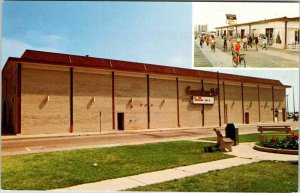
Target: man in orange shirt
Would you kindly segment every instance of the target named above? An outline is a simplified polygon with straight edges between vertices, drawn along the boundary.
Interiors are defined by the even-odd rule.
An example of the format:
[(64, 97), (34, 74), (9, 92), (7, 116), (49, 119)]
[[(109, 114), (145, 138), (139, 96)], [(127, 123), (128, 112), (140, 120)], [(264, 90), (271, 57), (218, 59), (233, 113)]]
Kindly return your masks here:
[(240, 40), (238, 39), (237, 38), (237, 42), (234, 47), (234, 48), (233, 52), (234, 51), (235, 61), (236, 65), (239, 61), (239, 52), (241, 48), (240, 44)]

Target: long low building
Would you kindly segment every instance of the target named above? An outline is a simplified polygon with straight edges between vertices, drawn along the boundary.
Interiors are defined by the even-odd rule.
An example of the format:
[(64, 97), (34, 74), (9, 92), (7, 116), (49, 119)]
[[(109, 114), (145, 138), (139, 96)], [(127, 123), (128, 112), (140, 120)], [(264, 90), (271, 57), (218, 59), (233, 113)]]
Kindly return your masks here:
[(259, 35), (265, 35), (267, 38), (269, 43), (272, 47), (284, 49), (299, 49), (300, 36), (299, 23), (299, 17), (294, 17), (290, 18), (286, 17), (281, 17), (279, 18), (275, 18), (256, 21), (245, 23), (234, 24), (225, 26), (216, 27), (218, 37), (219, 36), (229, 36), (238, 37), (242, 38), (247, 35), (251, 35), (253, 37), (259, 37)]
[(117, 130), (137, 130), (159, 128), (165, 128), (222, 126), (227, 123), (248, 124), (271, 122), (286, 122), (286, 86), (277, 80), (266, 79), (196, 70), (114, 60), (39, 51), (26, 50), (20, 58), (9, 58), (6, 63), (2, 72), (2, 133), (21, 134), (41, 134), (91, 132), (105, 132)]

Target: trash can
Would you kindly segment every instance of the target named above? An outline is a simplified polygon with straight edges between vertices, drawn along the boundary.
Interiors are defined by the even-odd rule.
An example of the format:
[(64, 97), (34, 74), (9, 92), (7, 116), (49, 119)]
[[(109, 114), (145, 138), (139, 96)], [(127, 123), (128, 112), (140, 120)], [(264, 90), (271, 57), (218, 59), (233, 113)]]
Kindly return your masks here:
[(239, 141), (238, 128), (234, 123), (228, 123), (225, 129), (226, 138), (231, 138), (234, 142), (234, 146), (237, 145), (238, 145)]

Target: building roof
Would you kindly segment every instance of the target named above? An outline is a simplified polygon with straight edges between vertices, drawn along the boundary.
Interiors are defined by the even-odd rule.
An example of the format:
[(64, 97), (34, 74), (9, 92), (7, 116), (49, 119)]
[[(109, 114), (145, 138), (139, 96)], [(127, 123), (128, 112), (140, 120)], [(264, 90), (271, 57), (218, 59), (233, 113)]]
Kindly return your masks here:
[(250, 22), (245, 23), (235, 24), (225, 26), (217, 27), (214, 29), (218, 29), (230, 27), (235, 27), (245, 25), (261, 24), (272, 22), (281, 21), (298, 21), (299, 23), (299, 17), (294, 17), (290, 18), (286, 17), (282, 17), (278, 18), (275, 18), (262, 20)]
[[(30, 63), (34, 63), (43, 65), (52, 65), (72, 67), (77, 67), (97, 69), (115, 71), (134, 72), (148, 74), (155, 74), (172, 76), (179, 77), (186, 77), (204, 79), (217, 79), (218, 73), (214, 72), (173, 67), (133, 62), (124, 61), (107, 59), (84, 56), (73, 55), (40, 51), (30, 50), (26, 50), (20, 58), (16, 58), (10, 57), (7, 61), (4, 67), (8, 65), (12, 61), (19, 63), (25, 62)], [(235, 75), (223, 73), (219, 73), (219, 79), (224, 80), (232, 81), (242, 83), (263, 84), (267, 85), (289, 87), (284, 85), (278, 80), (269, 79), (246, 76)]]

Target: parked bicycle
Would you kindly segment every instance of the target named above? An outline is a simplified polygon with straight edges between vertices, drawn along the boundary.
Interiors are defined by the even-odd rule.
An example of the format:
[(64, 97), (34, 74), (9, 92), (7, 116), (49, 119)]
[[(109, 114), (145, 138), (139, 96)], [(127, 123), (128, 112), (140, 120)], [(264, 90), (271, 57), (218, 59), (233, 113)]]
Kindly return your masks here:
[(246, 67), (246, 63), (245, 56), (247, 54), (241, 53), (237, 56), (239, 56), (238, 58), (240, 59), (237, 59), (235, 54), (234, 53), (233, 51), (232, 54), (232, 61), (233, 67), (238, 67), (239, 64), (242, 68), (243, 65), (244, 69)]

